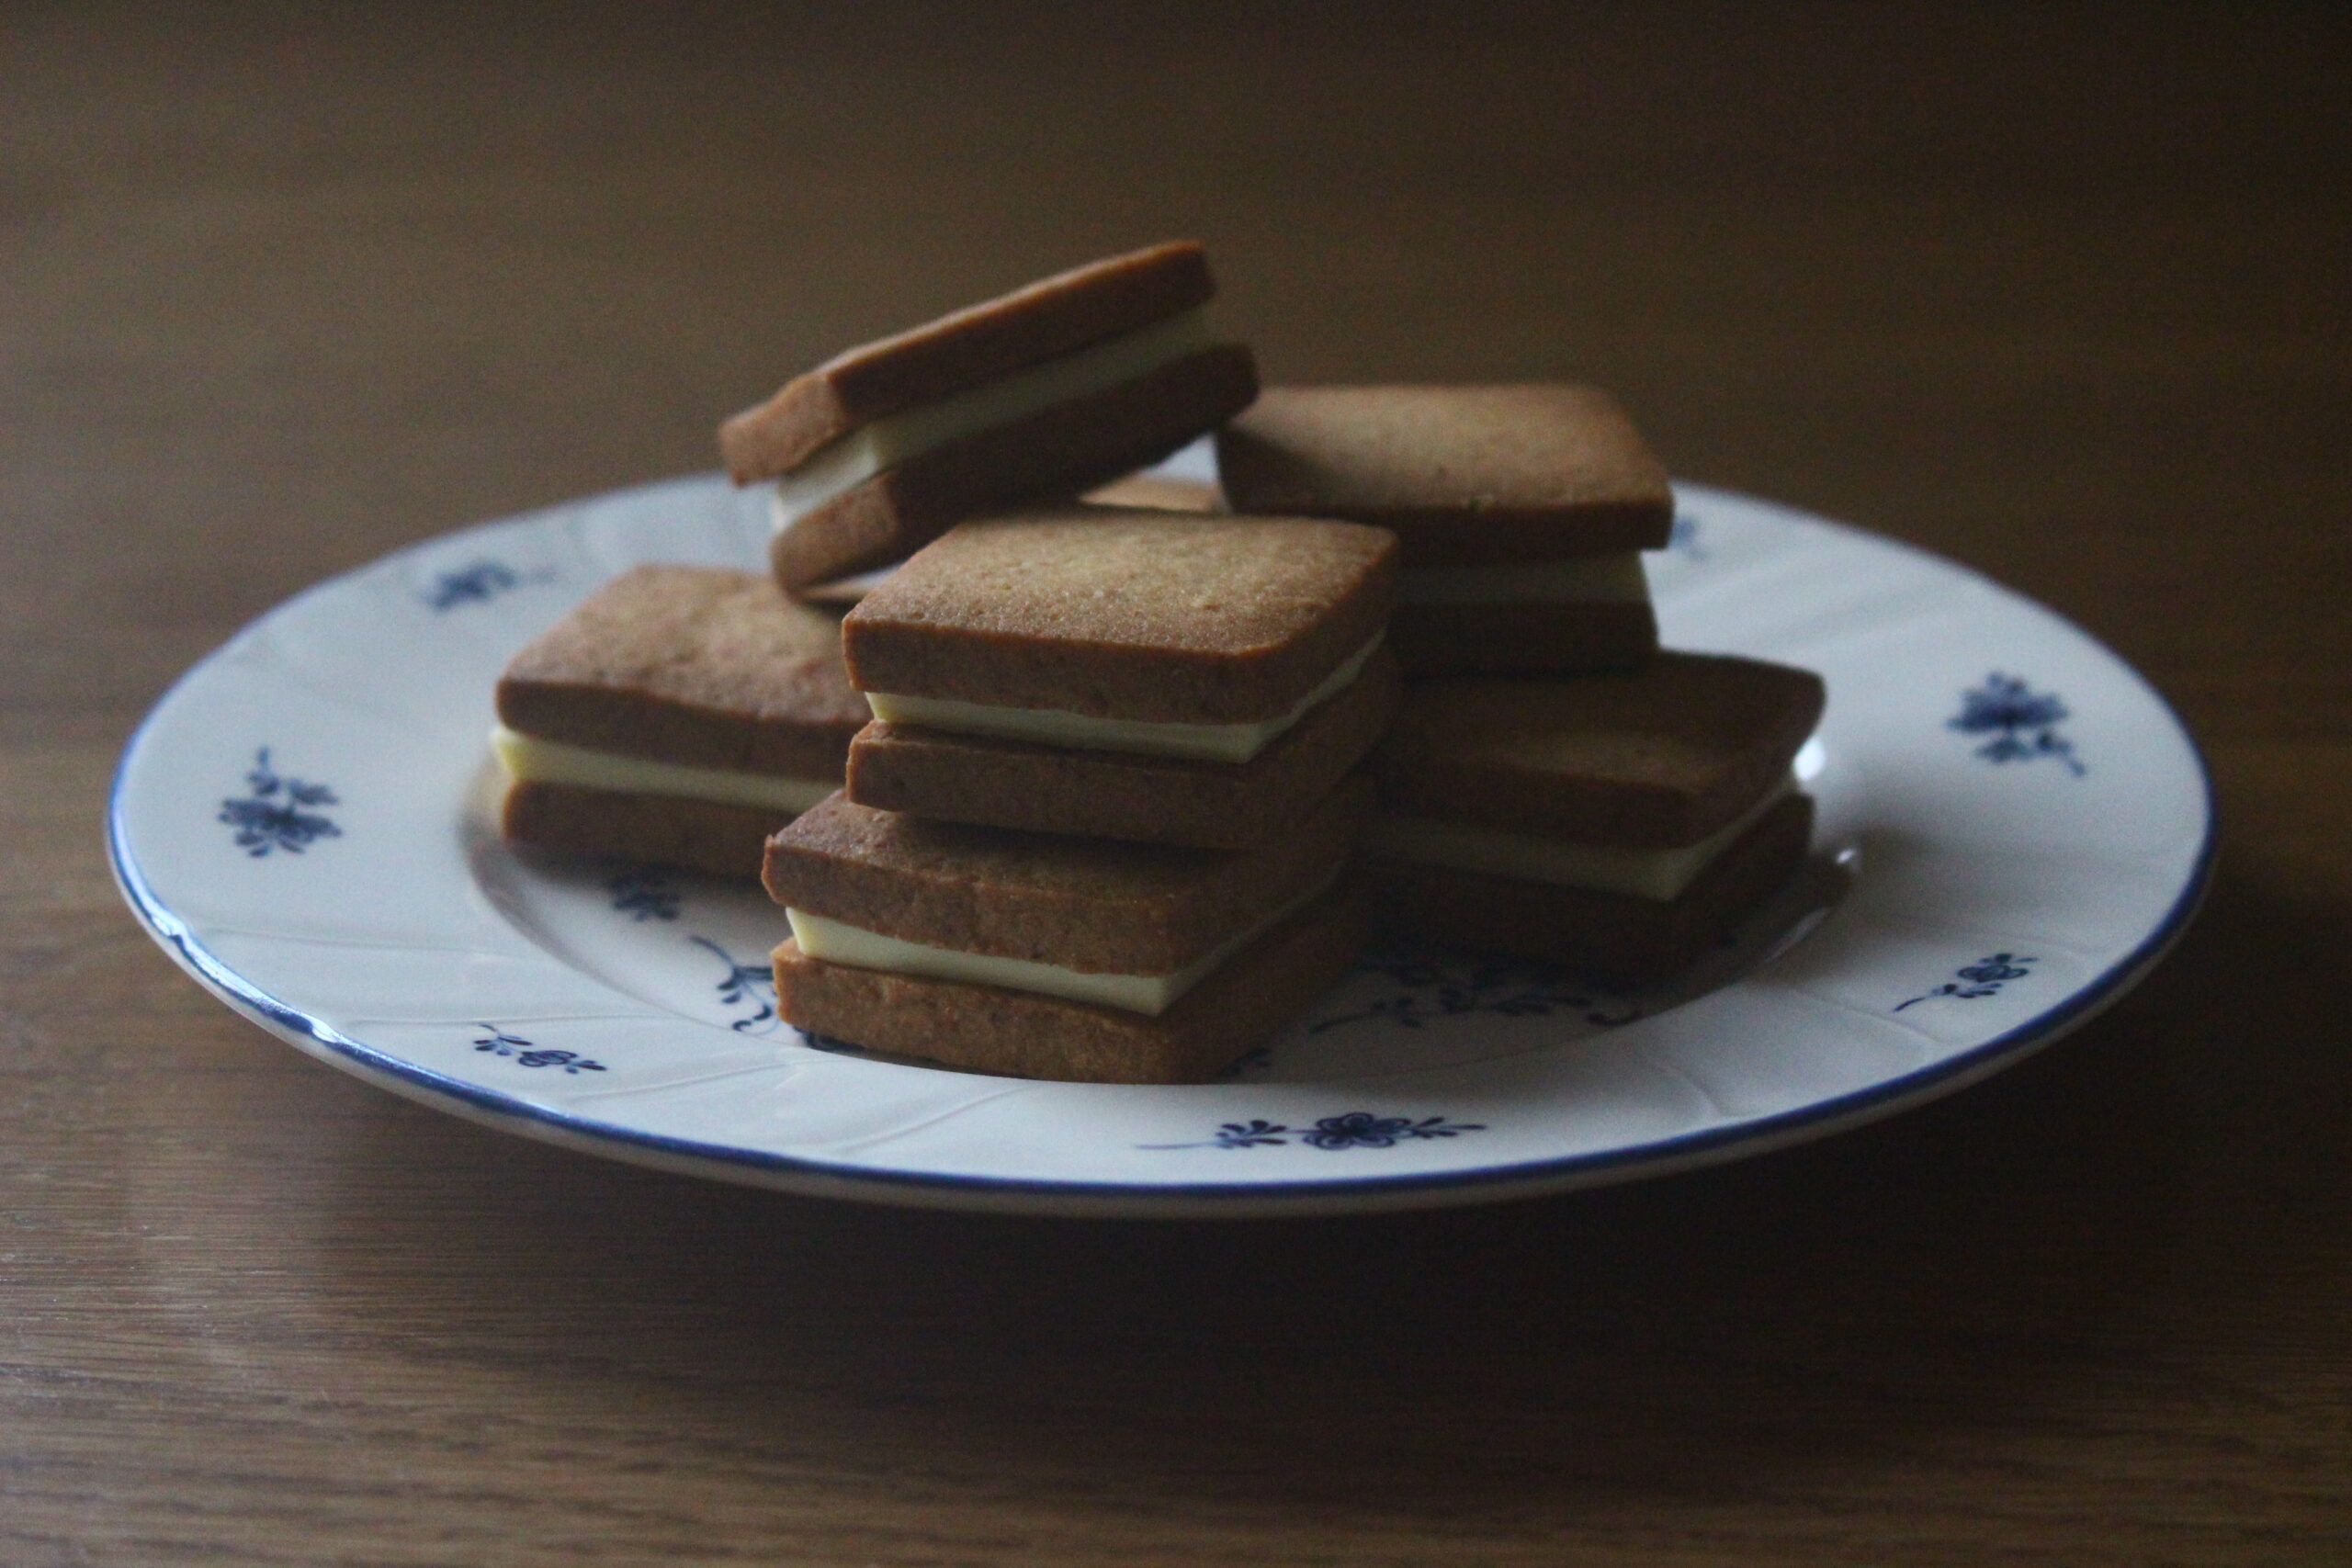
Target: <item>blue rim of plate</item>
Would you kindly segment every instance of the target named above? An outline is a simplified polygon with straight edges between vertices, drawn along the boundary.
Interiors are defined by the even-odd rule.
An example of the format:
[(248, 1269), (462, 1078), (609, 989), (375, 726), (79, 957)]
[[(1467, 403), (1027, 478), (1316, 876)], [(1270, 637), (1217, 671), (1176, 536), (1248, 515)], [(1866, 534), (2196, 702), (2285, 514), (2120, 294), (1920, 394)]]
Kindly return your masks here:
[[(663, 1169), (809, 1194), (956, 1208), (1116, 1217), (1267, 1216), (1417, 1207), (1528, 1196), (1660, 1176), (1771, 1150), (1872, 1121), (1973, 1083), (2086, 1022), (2151, 970), (2185, 931), (2207, 893), (2218, 851), (2218, 818), (2211, 771), (2177, 711), (2143, 676), (2141, 683), (2178, 734), (2197, 771), (2203, 806), (2202, 836), (2185, 883), (2167, 912), (2131, 952), (2057, 1002), (2018, 1025), (1948, 1057), (1857, 1090), (1769, 1115), (1608, 1150), (1457, 1170), (1300, 1181), (1127, 1183), (1007, 1178), (875, 1168), (650, 1133), (549, 1108), (423, 1067), (355, 1039), (254, 985), (205, 948), (154, 893), (125, 851), (124, 784), (153, 720), (210, 661), (209, 655), (167, 687), (128, 740), (110, 785), (107, 818), (109, 863), (119, 888), (151, 936), (197, 980), (239, 1013), (316, 1057), (419, 1101), (544, 1142)], [(2132, 667), (2073, 621), (2037, 603), (2034, 607), (2128, 670)], [(297, 594), (289, 604), (370, 569), (369, 562)], [(1912, 546), (1898, 546), (1958, 571), (1968, 570)]]

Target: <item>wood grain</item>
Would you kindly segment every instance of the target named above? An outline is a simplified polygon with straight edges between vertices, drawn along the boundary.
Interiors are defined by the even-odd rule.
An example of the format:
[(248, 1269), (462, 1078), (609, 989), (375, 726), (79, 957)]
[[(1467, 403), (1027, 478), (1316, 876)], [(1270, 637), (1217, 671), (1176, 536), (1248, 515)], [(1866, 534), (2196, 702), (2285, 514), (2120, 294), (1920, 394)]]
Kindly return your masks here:
[[(0, 1562), (82, 1563), (2324, 1563), (2352, 1559), (2352, 488), (2346, 24), (2329, 9), (950, 7), (9, 7), (0, 22)], [(714, 423), (827, 353), (1079, 259), (1178, 233), (1206, 240), (1226, 285), (1220, 313), (1276, 378), (1578, 377), (1618, 389), (1679, 473), (1806, 504), (1942, 550), (2046, 599), (2143, 668), (2210, 748), (2229, 832), (2202, 920), (2148, 985), (2063, 1048), (1945, 1103), (1816, 1146), (1618, 1191), (1400, 1219), (1224, 1225), (1053, 1223), (900, 1213), (705, 1186), (537, 1147), (413, 1107), (300, 1058), (209, 1000), (141, 936), (109, 886), (97, 821), (119, 744), (172, 677), (244, 620), (317, 579), (468, 521), (713, 463)]]

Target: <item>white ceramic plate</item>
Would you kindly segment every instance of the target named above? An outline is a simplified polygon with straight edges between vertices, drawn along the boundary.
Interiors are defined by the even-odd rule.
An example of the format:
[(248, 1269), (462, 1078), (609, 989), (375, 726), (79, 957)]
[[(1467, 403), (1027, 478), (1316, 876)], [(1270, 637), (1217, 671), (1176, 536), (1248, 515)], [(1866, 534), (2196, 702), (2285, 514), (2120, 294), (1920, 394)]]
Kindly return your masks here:
[(509, 656), (608, 577), (644, 559), (759, 566), (765, 505), (711, 476), (653, 485), (469, 529), (408, 549), (309, 591), (251, 625), (172, 689), (126, 749), (110, 804), (110, 847), (125, 897), (165, 949), (232, 1008), (309, 1053), (401, 1093), (505, 1129), (647, 1165), (804, 1191), (952, 1207), (1129, 1214), (1234, 1214), (1434, 1205), (1630, 1179), (1755, 1152), (1880, 1116), (1980, 1077), (2085, 1021), (2146, 972), (2191, 915), (2211, 859), (2212, 815), (2202, 761), (2163, 701), (2113, 654), (2050, 612), (1951, 563), (1853, 529), (1728, 493), (1685, 486), (1674, 547), (1650, 558), (1667, 644), (1763, 656), (1821, 670), (1831, 699), (1799, 768), (1820, 804), (1815, 863), (1790, 892), (1672, 993), (1611, 996), (1519, 964), (1416, 953), (1376, 954), (1278, 1042), (1211, 1086), (1140, 1088), (1037, 1083), (949, 1072), (812, 1043), (776, 1020), (765, 956), (784, 927), (763, 893), (684, 877), (517, 857), (489, 826), (491, 688)]

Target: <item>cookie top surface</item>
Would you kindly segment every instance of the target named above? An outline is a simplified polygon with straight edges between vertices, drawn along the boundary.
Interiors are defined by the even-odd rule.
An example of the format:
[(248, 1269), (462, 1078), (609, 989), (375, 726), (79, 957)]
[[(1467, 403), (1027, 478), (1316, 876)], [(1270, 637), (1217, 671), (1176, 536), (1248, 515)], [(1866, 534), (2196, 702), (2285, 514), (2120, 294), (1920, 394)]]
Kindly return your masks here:
[(1226, 494), (1236, 512), (1292, 513), (1351, 519), (1393, 527), (1404, 540), (1407, 565), (1487, 564), (1663, 547), (1671, 527), (1672, 500), (1666, 470), (1613, 397), (1596, 388), (1564, 382), (1458, 386), (1385, 385), (1269, 388), (1218, 434), (1218, 458)]
[(852, 679), (865, 691), (1159, 722), (1238, 724), (1285, 714), (1382, 630), (1394, 601), (1396, 540), (1385, 531), (1349, 523), (1294, 518), (1235, 518), (1073, 505), (967, 522), (920, 551), (856, 607), (842, 625)]
[(500, 720), (522, 733), (595, 749), (693, 765), (821, 775), (845, 756), (849, 739), (871, 715), (842, 663), (837, 613), (788, 601), (767, 575), (685, 566), (649, 565), (636, 568), (606, 584), (515, 656), (498, 685)]
[(849, 351), (789, 381), (769, 400), (726, 421), (718, 440), (729, 472), (739, 484), (775, 477), (859, 424), (942, 398), (1200, 306), (1216, 291), (1202, 246), (1181, 240), (1098, 260)]
[(1728, 824), (1778, 785), (1824, 709), (1824, 683), (1812, 671), (1742, 658), (1664, 652), (1638, 671), (1534, 680), (1455, 679), (1412, 683), (1380, 759), (1383, 807), (1397, 814), (1467, 822), (1587, 842), (1668, 849), (1695, 842)]
[(804, 814), (770, 840), (764, 882), (778, 902), (902, 940), (1096, 972), (1169, 974), (1331, 879), (1351, 852), (1371, 808), (1371, 783), (1361, 776), (1347, 782), (1273, 841), (1239, 852), (1179, 848), (948, 823), (857, 806), (838, 794)]

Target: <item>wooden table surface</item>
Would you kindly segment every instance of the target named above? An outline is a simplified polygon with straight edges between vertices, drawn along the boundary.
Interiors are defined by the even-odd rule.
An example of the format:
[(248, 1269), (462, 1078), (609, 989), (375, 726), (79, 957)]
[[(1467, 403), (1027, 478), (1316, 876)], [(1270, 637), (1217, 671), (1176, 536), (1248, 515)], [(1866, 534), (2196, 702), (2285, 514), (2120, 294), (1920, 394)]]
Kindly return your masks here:
[[(0, 13), (0, 1562), (14, 1563), (2338, 1563), (2352, 1560), (2352, 588), (2348, 38), (2340, 11), (1540, 11), (1354, 7), (107, 9), (25, 5)], [(1618, 389), (1681, 475), (1786, 499), (1945, 552), (2039, 596), (2120, 649), (2179, 705), (2218, 775), (2227, 838), (2209, 908), (2173, 958), (2133, 996), (2056, 1051), (1923, 1111), (1772, 1157), (1600, 1193), (1392, 1219), (1211, 1224), (974, 1219), (794, 1199), (628, 1169), (460, 1123), (305, 1060), (203, 995), (142, 934), (108, 885), (99, 811), (124, 737), (176, 672), (303, 585), (446, 528), (711, 463), (714, 421), (825, 353), (1081, 257), (1175, 233), (1210, 243), (1231, 322), (1277, 379), (1584, 377)]]

